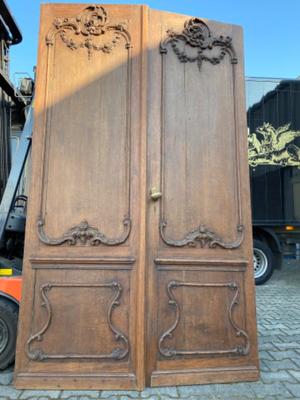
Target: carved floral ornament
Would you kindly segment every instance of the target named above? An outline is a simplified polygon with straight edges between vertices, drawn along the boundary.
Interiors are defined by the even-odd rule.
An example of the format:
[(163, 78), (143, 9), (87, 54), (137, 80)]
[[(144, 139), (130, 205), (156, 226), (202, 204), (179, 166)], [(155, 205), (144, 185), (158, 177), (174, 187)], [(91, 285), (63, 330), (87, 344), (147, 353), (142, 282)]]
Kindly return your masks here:
[[(87, 49), (89, 59), (90, 59), (94, 51), (105, 53), (111, 53), (115, 47), (119, 44), (122, 38), (125, 40), (125, 48), (128, 49), (131, 47), (131, 38), (125, 22), (121, 22), (113, 25), (109, 25), (108, 15), (106, 10), (101, 5), (90, 5), (84, 9), (81, 13), (74, 17), (62, 17), (56, 18), (53, 22), (53, 26), (48, 33), (46, 37), (46, 44), (50, 46), (54, 45), (55, 37), (58, 34), (65, 45), (71, 50), (76, 50), (82, 48)], [(98, 43), (95, 37), (102, 37), (110, 32), (111, 34), (111, 38), (105, 42)]]
[[(160, 50), (161, 54), (167, 54), (167, 45), (171, 44), (174, 52), (177, 56), (180, 62), (186, 63), (189, 62), (196, 62), (200, 71), (203, 61), (205, 61), (214, 65), (218, 64), (222, 61), (226, 54), (229, 54), (232, 64), (236, 64), (238, 62), (236, 54), (232, 44), (232, 38), (228, 36), (223, 36), (213, 37), (209, 28), (205, 22), (198, 18), (191, 18), (184, 23), (184, 28), (181, 33), (177, 33), (170, 28), (167, 32), (167, 38), (160, 43)], [(217, 52), (213, 52), (213, 54), (209, 54), (213, 49), (217, 49)]]

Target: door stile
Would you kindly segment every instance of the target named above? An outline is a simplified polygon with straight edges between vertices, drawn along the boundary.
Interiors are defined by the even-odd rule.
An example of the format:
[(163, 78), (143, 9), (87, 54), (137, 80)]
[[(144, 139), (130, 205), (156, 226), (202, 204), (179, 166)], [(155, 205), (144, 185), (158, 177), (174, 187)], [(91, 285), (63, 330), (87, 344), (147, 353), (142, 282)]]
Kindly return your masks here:
[[(148, 101), (147, 132), (147, 221), (146, 230), (147, 234), (146, 273), (146, 294), (147, 298), (146, 311), (146, 371), (146, 386), (151, 386), (151, 376), (154, 369), (158, 350), (157, 341), (157, 315), (156, 311), (158, 306), (157, 286), (156, 281), (157, 277), (155, 267), (153, 260), (154, 249), (157, 247), (159, 219), (160, 215), (161, 201), (159, 197), (153, 200), (151, 198), (151, 193), (154, 188), (157, 192), (161, 192), (161, 132), (161, 118), (163, 111), (163, 107), (161, 95), (162, 74), (161, 61), (159, 55), (159, 45), (163, 32), (161, 25), (160, 16), (153, 10), (149, 9), (150, 32), (148, 46)], [(150, 27), (155, 25), (155, 30)]]
[(138, 390), (144, 390), (146, 383), (146, 355), (145, 348), (146, 344), (145, 335), (146, 331), (145, 327), (146, 321), (146, 316), (145, 312), (146, 306), (146, 253), (147, 249), (146, 232), (147, 198), (147, 133), (147, 93), (148, 47), (148, 31), (149, 7), (143, 5), (141, 8), (141, 40), (140, 94), (141, 103), (140, 114), (140, 167), (139, 171), (140, 175), (140, 202), (139, 200), (140, 214), (139, 257), (140, 262), (137, 273), (137, 278), (136, 319), (136, 365), (136, 377), (137, 383), (136, 385)]

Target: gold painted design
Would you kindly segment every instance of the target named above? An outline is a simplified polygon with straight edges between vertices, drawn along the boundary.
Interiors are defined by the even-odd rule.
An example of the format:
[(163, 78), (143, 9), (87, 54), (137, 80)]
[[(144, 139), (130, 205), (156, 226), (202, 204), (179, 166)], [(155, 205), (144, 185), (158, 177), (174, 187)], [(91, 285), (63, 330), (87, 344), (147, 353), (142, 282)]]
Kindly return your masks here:
[(248, 138), (249, 150), (248, 148), (249, 165), (253, 167), (260, 165), (291, 166), (295, 166), (300, 169), (300, 148), (291, 142), (300, 136), (300, 131), (296, 131), (290, 130), (291, 123), (289, 123), (276, 129), (269, 123), (265, 123), (260, 127), (258, 127), (254, 133), (249, 133)]

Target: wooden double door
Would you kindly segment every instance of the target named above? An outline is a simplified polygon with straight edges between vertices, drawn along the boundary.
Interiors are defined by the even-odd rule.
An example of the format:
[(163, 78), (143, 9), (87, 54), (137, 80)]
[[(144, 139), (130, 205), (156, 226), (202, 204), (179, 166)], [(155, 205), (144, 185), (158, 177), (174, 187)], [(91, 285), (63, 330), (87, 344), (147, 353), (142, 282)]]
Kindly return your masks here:
[(148, 386), (255, 380), (258, 376), (254, 290), (251, 253), (251, 230), (243, 76), (242, 34), (240, 27), (152, 10), (145, 6), (48, 4), (42, 5), (33, 142), (32, 179), (27, 224), (24, 266), (24, 284), (19, 326), (15, 383), (20, 388), (141, 388)]

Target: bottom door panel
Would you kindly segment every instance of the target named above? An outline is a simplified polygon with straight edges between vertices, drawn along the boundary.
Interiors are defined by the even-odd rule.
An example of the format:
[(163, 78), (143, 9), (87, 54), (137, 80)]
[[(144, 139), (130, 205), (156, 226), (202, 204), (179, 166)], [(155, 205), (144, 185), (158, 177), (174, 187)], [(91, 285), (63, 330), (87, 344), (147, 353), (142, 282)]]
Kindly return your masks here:
[(244, 283), (247, 264), (242, 262), (224, 266), (216, 265), (178, 265), (177, 259), (177, 266), (161, 265), (157, 261), (156, 282), (157, 291), (156, 326), (157, 358), (155, 370), (151, 375), (151, 384), (155, 386), (160, 385), (187, 384), (216, 381), (252, 380), (257, 378), (257, 368), (255, 362), (251, 363), (251, 358), (255, 352), (255, 343), (251, 343), (252, 330), (247, 325), (247, 313), (244, 295), (245, 290)]
[(86, 389), (101, 386), (109, 388), (118, 386), (126, 388), (134, 386), (136, 381), (133, 362), (135, 352), (131, 345), (133, 340), (134, 312), (135, 308), (131, 292), (132, 280), (135, 276), (131, 265), (80, 265), (60, 264), (56, 265), (33, 263), (35, 292), (32, 305), (32, 311), (31, 332), (25, 340), (26, 363), (23, 367), (27, 372), (18, 374), (18, 381), (35, 388), (35, 381), (43, 380), (45, 387), (60, 387), (60, 380), (63, 387), (82, 387), (84, 378)]

